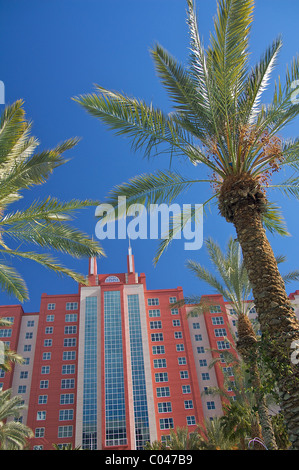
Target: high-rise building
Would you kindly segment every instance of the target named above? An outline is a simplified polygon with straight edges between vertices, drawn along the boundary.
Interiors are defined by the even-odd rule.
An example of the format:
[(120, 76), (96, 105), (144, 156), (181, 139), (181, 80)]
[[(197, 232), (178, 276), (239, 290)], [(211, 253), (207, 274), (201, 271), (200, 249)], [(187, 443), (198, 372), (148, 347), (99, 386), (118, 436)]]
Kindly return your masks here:
[[(24, 357), (25, 364), (15, 365), (10, 373), (0, 371), (0, 386), (4, 389), (12, 388), (12, 395), (21, 395), (27, 406), (20, 419), (34, 431), (34, 438), (29, 442), (33, 449), (52, 449), (54, 444), (62, 445), (68, 443), (86, 449), (129, 450), (142, 449), (147, 441), (164, 440), (172, 428), (187, 427), (191, 432), (195, 430), (197, 424), (222, 414), (222, 402), (220, 397), (201, 394), (208, 387), (223, 387), (225, 362), (221, 360), (221, 354), (230, 347), (234, 322), (230, 305), (224, 302), (221, 295), (204, 296), (210, 305), (204, 314), (196, 316), (187, 316), (192, 307), (171, 306), (183, 299), (183, 288), (151, 290), (147, 288), (145, 275), (136, 273), (131, 248), (129, 248), (126, 273), (98, 274), (96, 258), (89, 261), (88, 287), (80, 285), (77, 294), (63, 295), (52, 295), (42, 294), (39, 313), (25, 313), (20, 305), (0, 306), (0, 316), (12, 321), (11, 327), (0, 327), (0, 339)], [(211, 359), (220, 356), (220, 361), (210, 369)], [(298, 290), (290, 298), (298, 296)]]

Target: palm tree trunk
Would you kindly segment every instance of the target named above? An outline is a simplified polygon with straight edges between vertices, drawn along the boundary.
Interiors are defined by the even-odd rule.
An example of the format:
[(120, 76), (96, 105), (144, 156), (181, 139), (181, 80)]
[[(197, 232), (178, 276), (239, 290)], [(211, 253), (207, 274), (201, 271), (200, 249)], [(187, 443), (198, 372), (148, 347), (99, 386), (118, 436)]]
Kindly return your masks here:
[(250, 375), (255, 396), (255, 399), (258, 411), (258, 418), (262, 433), (262, 436), (257, 435), (252, 437), (262, 437), (267, 448), (271, 450), (277, 450), (277, 446), (271, 420), (266, 403), (265, 398), (261, 390), (261, 383), (257, 360), (257, 339), (251, 323), (247, 315), (238, 315), (238, 336), (237, 349), (244, 361), (248, 366), (250, 371)]
[(222, 214), (235, 226), (239, 242), (241, 246), (245, 265), (252, 288), (255, 304), (262, 333), (262, 342), (265, 346), (265, 353), (272, 369), (277, 379), (281, 409), (283, 413), (289, 437), (293, 449), (299, 450), (299, 367), (292, 363), (291, 356), (292, 351), (291, 346), (294, 340), (299, 340), (299, 323), (286, 293), (283, 281), (279, 272), (274, 255), (263, 226), (261, 213), (265, 202), (256, 181), (251, 178), (249, 182), (239, 178), (225, 187), (219, 198), (219, 207)]

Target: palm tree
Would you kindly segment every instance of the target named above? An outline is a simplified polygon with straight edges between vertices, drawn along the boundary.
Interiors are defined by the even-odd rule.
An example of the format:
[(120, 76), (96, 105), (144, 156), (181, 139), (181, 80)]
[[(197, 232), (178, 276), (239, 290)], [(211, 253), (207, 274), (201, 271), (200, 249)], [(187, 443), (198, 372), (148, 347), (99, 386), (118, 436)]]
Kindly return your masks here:
[[(199, 279), (205, 281), (225, 298), (230, 303), (233, 310), (238, 319), (237, 326), (238, 339), (237, 344), (237, 349), (250, 371), (253, 387), (255, 391), (256, 401), (264, 439), (268, 449), (277, 449), (274, 434), (264, 395), (262, 391), (262, 386), (258, 361), (258, 339), (248, 315), (252, 306), (250, 301), (251, 293), (251, 286), (243, 260), (240, 246), (237, 240), (230, 238), (227, 245), (226, 251), (224, 254), (218, 244), (209, 237), (205, 243), (210, 259), (219, 278), (197, 262), (191, 260), (187, 261), (187, 268), (191, 270)], [(299, 271), (293, 271), (283, 276), (284, 282), (299, 279)], [(285, 257), (279, 256), (276, 258), (278, 263), (285, 261)], [(188, 298), (184, 300), (188, 303)]]
[[(244, 360), (237, 355), (234, 344), (230, 342), (231, 350), (223, 351), (221, 359), (218, 354), (208, 366), (212, 367), (218, 362), (224, 360), (232, 371), (224, 373), (224, 382), (223, 387), (208, 387), (203, 394), (221, 396), (224, 400), (223, 404), (224, 414), (221, 418), (221, 422), (229, 437), (234, 439), (238, 437), (242, 450), (247, 448), (246, 440), (258, 439), (265, 442), (267, 449), (276, 450), (277, 446), (268, 410), (268, 404), (262, 394), (256, 391), (256, 379), (252, 380), (252, 367), (248, 371), (248, 366)], [(261, 400), (256, 407), (257, 399)], [(232, 376), (233, 374), (234, 380), (232, 381)]]
[(198, 430), (201, 435), (199, 447), (200, 450), (237, 450), (237, 441), (236, 436), (229, 435), (226, 431), (222, 425), (221, 418), (217, 417), (212, 420), (205, 420), (204, 426), (198, 425)]
[(52, 150), (45, 150), (39, 153), (34, 153), (39, 143), (36, 138), (30, 136), (31, 123), (25, 119), (25, 114), (22, 101), (18, 100), (13, 105), (5, 107), (0, 124), (0, 252), (2, 259), (0, 266), (0, 285), (3, 290), (23, 301), (28, 299), (28, 290), (25, 282), (15, 268), (5, 263), (3, 258), (16, 258), (32, 260), (51, 270), (63, 275), (67, 275), (79, 282), (86, 283), (85, 277), (61, 265), (49, 254), (26, 250), (26, 244), (59, 251), (77, 258), (102, 255), (103, 251), (95, 241), (89, 239), (87, 235), (72, 227), (68, 222), (73, 212), (79, 209), (98, 204), (94, 201), (88, 200), (81, 201), (74, 199), (68, 202), (62, 202), (54, 197), (48, 197), (41, 201), (35, 201), (25, 208), (7, 211), (9, 204), (15, 203), (23, 197), (21, 191), (46, 182), (54, 169), (68, 161), (62, 156), (65, 151), (73, 148), (77, 144), (78, 139), (70, 139), (60, 144)]
[[(4, 356), (0, 362), (0, 369), (1, 369), (7, 372), (11, 370), (11, 363), (19, 364), (23, 364), (25, 362), (24, 361), (23, 357), (18, 354), (14, 351), (10, 350), (8, 346), (7, 345), (3, 343), (3, 356)], [(9, 327), (12, 323), (9, 321), (5, 319), (0, 317), (0, 327)]]
[(8, 418), (18, 418), (20, 411), (25, 407), (22, 403), (22, 397), (19, 396), (11, 397), (11, 390), (7, 390), (3, 391), (0, 391), (0, 450), (22, 450), (27, 443), (27, 439), (33, 437), (33, 433), (30, 428), (18, 421), (7, 421)]
[[(279, 380), (280, 404), (287, 422), (289, 435), (294, 449), (299, 449), (299, 370), (291, 360), (292, 346), (299, 337), (299, 325), (289, 300), (265, 229), (278, 230), (282, 235), (287, 233), (279, 208), (267, 198), (273, 187), (295, 197), (299, 197), (298, 158), (299, 140), (283, 140), (280, 136), (281, 130), (299, 114), (299, 105), (292, 103), (292, 83), (299, 79), (299, 58), (295, 58), (286, 72), (285, 85), (278, 79), (270, 105), (262, 106), (261, 99), (282, 46), (281, 37), (274, 40), (254, 67), (249, 69), (249, 37), (253, 18), (254, 0), (219, 0), (209, 47), (205, 49), (200, 37), (193, 0), (187, 0), (190, 37), (190, 51), (188, 68), (181, 64), (160, 45), (155, 45), (151, 52), (158, 74), (174, 105), (173, 111), (168, 114), (141, 100), (97, 86), (95, 93), (83, 95), (73, 98), (88, 112), (102, 121), (117, 134), (130, 137), (133, 151), (142, 150), (147, 157), (168, 152), (171, 161), (179, 155), (195, 166), (191, 177), (185, 177), (175, 171), (161, 171), (155, 174), (138, 176), (114, 188), (108, 199), (118, 217), (123, 215), (125, 208), (134, 203), (140, 203), (150, 207), (151, 203), (170, 202), (192, 185), (206, 183), (212, 186), (212, 194), (203, 206), (212, 200), (217, 203), (221, 215), (235, 227), (250, 281), (268, 358)], [(156, 260), (189, 218), (175, 220), (169, 237), (160, 244)], [(278, 183), (273, 182), (273, 176), (283, 168), (296, 172)], [(197, 209), (191, 211), (190, 216), (195, 220), (198, 213)], [(208, 175), (199, 173), (206, 168)]]

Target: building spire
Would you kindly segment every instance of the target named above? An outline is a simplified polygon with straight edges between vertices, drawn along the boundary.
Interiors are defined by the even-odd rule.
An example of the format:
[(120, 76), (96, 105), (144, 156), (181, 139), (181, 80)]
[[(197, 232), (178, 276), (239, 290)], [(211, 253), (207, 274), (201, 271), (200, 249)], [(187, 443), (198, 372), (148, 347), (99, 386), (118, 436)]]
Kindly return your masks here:
[(132, 250), (130, 238), (129, 236), (129, 244), (127, 260), (128, 269), (128, 273), (133, 273), (135, 272), (134, 263), (134, 257), (132, 253)]
[(92, 275), (97, 275), (97, 258), (95, 257), (90, 257), (89, 260), (89, 273), (88, 271), (89, 276)]

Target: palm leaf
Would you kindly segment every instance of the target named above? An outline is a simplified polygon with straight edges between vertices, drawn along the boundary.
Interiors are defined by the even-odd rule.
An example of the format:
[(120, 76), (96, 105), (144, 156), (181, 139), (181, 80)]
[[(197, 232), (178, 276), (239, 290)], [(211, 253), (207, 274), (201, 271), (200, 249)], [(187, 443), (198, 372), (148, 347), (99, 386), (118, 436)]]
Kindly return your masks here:
[(28, 290), (24, 281), (17, 271), (13, 268), (2, 263), (0, 265), (0, 285), (2, 290), (5, 291), (8, 295), (12, 295), (22, 302), (29, 299)]

